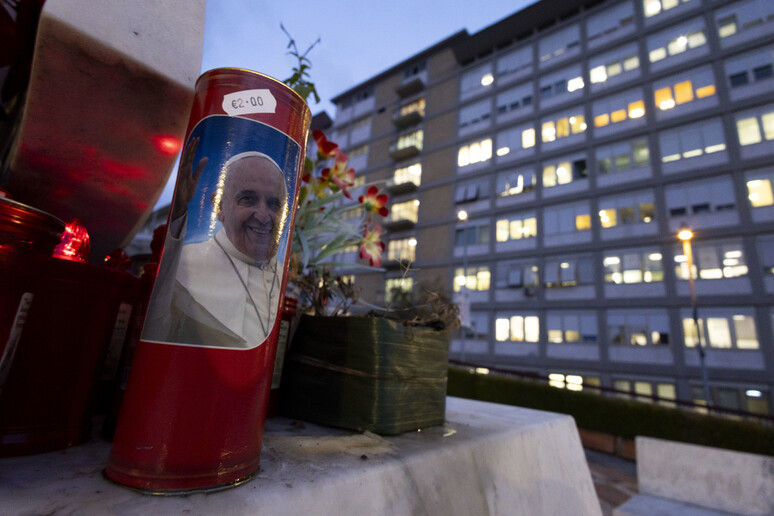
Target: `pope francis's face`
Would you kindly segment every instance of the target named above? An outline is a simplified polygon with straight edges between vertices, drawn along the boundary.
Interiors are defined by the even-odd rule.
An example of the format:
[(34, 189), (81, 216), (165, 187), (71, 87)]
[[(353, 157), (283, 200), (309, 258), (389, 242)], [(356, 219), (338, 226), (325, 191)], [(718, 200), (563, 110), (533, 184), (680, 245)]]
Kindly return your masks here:
[(286, 211), (284, 181), (281, 171), (270, 160), (257, 156), (248, 156), (237, 161), (230, 165), (225, 182), (218, 218), (223, 225), (226, 235), (237, 250), (258, 261), (264, 261), (272, 257), (276, 253)]

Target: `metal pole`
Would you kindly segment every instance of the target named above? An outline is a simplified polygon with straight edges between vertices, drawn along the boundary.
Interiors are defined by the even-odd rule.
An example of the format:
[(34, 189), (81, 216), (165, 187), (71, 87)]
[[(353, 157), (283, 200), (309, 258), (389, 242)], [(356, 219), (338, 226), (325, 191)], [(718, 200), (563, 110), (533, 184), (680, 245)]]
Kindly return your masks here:
[[(461, 292), (468, 311), (469, 311), (469, 301), (467, 285), (467, 251), (468, 241), (467, 226), (468, 218), (466, 212), (463, 221), (464, 246), (463, 247), (463, 277), (465, 281), (462, 286), (462, 290)], [(466, 328), (461, 324), (462, 337), (461, 342), (461, 361), (465, 362), (466, 332)]]
[(689, 285), (691, 300), (692, 312), (692, 316), (694, 323), (698, 342), (696, 347), (699, 354), (699, 358), (702, 377), (703, 389), (708, 411), (711, 411), (712, 403), (709, 385), (708, 373), (705, 361), (706, 353), (704, 347), (704, 341), (698, 320), (697, 305), (697, 298), (693, 273), (693, 267), (692, 248), (690, 238), (683, 240), (683, 251), (687, 259)]

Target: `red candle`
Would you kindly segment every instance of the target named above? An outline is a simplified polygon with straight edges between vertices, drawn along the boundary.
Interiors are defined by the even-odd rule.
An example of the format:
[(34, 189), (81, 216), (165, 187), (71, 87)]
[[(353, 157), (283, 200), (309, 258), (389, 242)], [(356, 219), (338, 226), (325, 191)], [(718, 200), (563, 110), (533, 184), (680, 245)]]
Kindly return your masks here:
[(107, 468), (106, 477), (131, 487), (156, 492), (182, 492), (240, 484), (256, 473), (270, 389), (290, 254), (290, 240), (311, 115), (305, 101), (283, 83), (258, 73), (239, 69), (216, 69), (203, 74), (198, 80), (158, 274), (144, 324), (142, 338), (136, 350)]

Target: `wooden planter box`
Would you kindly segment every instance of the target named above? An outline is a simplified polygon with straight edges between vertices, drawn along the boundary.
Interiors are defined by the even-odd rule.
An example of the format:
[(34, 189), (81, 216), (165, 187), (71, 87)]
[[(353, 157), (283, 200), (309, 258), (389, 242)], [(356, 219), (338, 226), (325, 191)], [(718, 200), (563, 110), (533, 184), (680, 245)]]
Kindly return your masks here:
[(287, 355), (281, 389), (283, 415), (328, 426), (391, 435), (444, 423), (447, 381), (449, 333), (428, 328), (408, 327), (390, 320), (374, 317), (315, 317), (303, 316)]

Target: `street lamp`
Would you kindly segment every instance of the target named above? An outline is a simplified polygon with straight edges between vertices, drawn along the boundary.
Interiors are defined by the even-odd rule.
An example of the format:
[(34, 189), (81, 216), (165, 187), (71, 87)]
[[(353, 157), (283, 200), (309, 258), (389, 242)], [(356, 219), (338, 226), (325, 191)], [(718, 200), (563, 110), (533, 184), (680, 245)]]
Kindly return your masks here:
[[(462, 280), (460, 286), (461, 299), (463, 307), (462, 313), (463, 319), (467, 319), (469, 316), (470, 305), (467, 287), (467, 227), (468, 213), (464, 210), (460, 210), (457, 215), (458, 220), (463, 223), (463, 236), (462, 240), (463, 248), (463, 263)], [(461, 361), (465, 363), (466, 328), (461, 323)]]
[(682, 228), (677, 235), (678, 239), (682, 241), (683, 253), (686, 258), (692, 310), (692, 316), (694, 323), (698, 342), (696, 347), (699, 354), (699, 358), (702, 375), (703, 388), (708, 410), (711, 410), (711, 401), (707, 369), (705, 361), (705, 351), (702, 336), (698, 322), (697, 303), (697, 298), (693, 273), (693, 261), (691, 241), (694, 235), (690, 229), (686, 228)]

